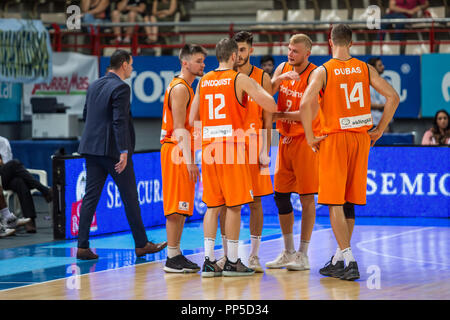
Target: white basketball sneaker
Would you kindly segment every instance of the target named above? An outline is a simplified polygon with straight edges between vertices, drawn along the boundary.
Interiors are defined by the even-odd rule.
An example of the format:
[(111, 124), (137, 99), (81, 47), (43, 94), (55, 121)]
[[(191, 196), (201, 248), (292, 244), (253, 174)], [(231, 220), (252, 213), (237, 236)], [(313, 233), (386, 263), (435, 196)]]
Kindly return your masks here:
[(304, 253), (300, 252), (296, 252), (294, 260), (286, 266), (287, 269), (293, 271), (298, 271), (309, 270), (310, 268), (309, 264), (309, 260), (307, 256)]
[(286, 267), (287, 265), (295, 259), (295, 252), (293, 253), (289, 253), (285, 250), (283, 250), (283, 252), (274, 260), (266, 263), (266, 267), (270, 269), (278, 269)]
[(248, 262), (248, 267), (254, 270), (255, 270), (256, 273), (262, 273), (264, 272), (259, 260), (259, 257), (257, 256), (250, 256)]

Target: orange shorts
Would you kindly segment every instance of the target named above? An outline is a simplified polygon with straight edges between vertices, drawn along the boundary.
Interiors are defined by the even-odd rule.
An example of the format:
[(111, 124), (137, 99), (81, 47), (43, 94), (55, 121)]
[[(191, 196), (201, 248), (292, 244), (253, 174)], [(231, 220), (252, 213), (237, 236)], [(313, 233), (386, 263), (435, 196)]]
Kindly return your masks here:
[(176, 144), (170, 143), (164, 143), (161, 148), (162, 187), (163, 191), (163, 203), (164, 215), (167, 216), (176, 213), (188, 216), (192, 216), (194, 207), (195, 184), (189, 177), (186, 165), (184, 161), (181, 149)]
[(259, 197), (268, 195), (273, 194), (273, 187), (272, 182), (270, 176), (270, 172), (269, 168), (261, 168), (259, 164), (259, 155), (261, 150), (262, 141), (260, 135), (252, 135), (246, 145), (246, 149), (249, 154), (248, 156), (249, 162), (249, 167), (251, 178), (253, 191), (253, 195)]
[[(246, 160), (247, 154), (244, 147), (238, 148), (235, 144), (231, 144), (234, 154), (227, 162), (224, 153), (226, 143), (215, 143), (203, 147), (202, 152), (202, 172), (203, 194), (202, 201), (209, 207), (215, 207), (224, 206), (231, 207), (253, 202), (253, 196), (252, 185), (249, 168)], [(243, 161), (238, 161), (237, 157), (243, 157)], [(204, 151), (206, 147), (209, 151)]]
[(280, 136), (274, 179), (274, 188), (276, 192), (285, 193), (295, 192), (300, 195), (317, 194), (319, 189), (319, 176), (318, 172), (319, 166), (319, 158), (317, 154), (313, 152), (311, 148), (307, 143), (305, 135), (298, 135), (300, 136), (288, 137)]
[(318, 203), (332, 205), (342, 205), (347, 202), (359, 205), (366, 205), (366, 199), (367, 176), (368, 164), (368, 159), (370, 147), (370, 136), (366, 133), (344, 132), (330, 134), (320, 143), (319, 160), (319, 188)]

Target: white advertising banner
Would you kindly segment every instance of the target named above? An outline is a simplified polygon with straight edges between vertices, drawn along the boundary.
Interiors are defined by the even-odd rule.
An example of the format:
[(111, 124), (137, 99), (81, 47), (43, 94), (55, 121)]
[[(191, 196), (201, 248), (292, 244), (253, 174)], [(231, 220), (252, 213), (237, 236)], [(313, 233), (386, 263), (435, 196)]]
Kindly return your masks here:
[(31, 115), (32, 111), (31, 102), (31, 98), (38, 97), (55, 97), (58, 104), (62, 104), (70, 108), (66, 112), (70, 114), (75, 114), (82, 115), (87, 89), (92, 82), (98, 78), (98, 57), (69, 52), (53, 52), (52, 71), (53, 76), (51, 83), (24, 84), (23, 91), (24, 115)]

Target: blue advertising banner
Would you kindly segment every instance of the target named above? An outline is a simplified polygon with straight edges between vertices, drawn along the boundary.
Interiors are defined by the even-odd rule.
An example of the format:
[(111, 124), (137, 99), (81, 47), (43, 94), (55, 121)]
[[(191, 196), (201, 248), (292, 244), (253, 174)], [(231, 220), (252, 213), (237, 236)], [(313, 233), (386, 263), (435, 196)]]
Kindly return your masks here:
[(421, 69), (422, 67), (422, 84), (421, 88), (422, 92), (422, 117), (434, 117), (436, 112), (441, 109), (444, 109), (450, 112), (450, 54), (424, 54), (422, 57)]
[(0, 82), (0, 122), (21, 121), (21, 113), (22, 91), (22, 84), (12, 83)]
[[(133, 66), (134, 70), (130, 79), (126, 81), (131, 87), (132, 93), (131, 109), (134, 117), (153, 118), (160, 118), (162, 115), (162, 108), (165, 90), (174, 76), (180, 72), (180, 63), (177, 56), (138, 56), (133, 58)], [(418, 118), (420, 109), (420, 97), (421, 93), (420, 82), (420, 56), (383, 56), (382, 60), (385, 66), (385, 70), (382, 76), (395, 88), (400, 97), (400, 104), (394, 117), (397, 118)], [(218, 63), (216, 57), (212, 56), (208, 56), (205, 61), (205, 73), (218, 67)], [(311, 56), (310, 61), (319, 66), (330, 59), (330, 56)], [(103, 76), (109, 63), (109, 57), (102, 57), (100, 60), (100, 76)], [(274, 56), (275, 63), (275, 67), (287, 60), (285, 56)], [(260, 56), (252, 56), (250, 62), (256, 66), (260, 66)], [(371, 56), (354, 56), (363, 61), (367, 61)], [(198, 81), (194, 81), (193, 85), (194, 91)]]
[[(131, 102), (131, 110), (133, 117), (142, 118), (161, 118), (165, 91), (168, 86), (175, 75), (179, 74), (181, 68), (179, 60), (177, 56), (161, 56), (157, 57), (149, 56), (137, 56), (133, 58), (133, 72), (130, 78), (125, 81), (130, 85), (132, 93)], [(216, 57), (208, 56), (205, 61), (205, 73), (212, 70), (218, 66)], [(111, 57), (101, 57), (100, 62), (100, 76), (104, 76)], [(196, 79), (192, 86), (195, 90), (198, 81)]]
[[(433, 217), (450, 218), (450, 165), (448, 161), (450, 157), (450, 148), (444, 147), (375, 147), (370, 150), (367, 183), (367, 205), (356, 207), (357, 216), (390, 217)], [(163, 208), (161, 169), (159, 152), (133, 154), (133, 158), (139, 200), (143, 221), (146, 228), (165, 224)], [(65, 239), (77, 238), (78, 233), (79, 213), (85, 190), (86, 177), (85, 162), (83, 158), (65, 159)], [(117, 187), (109, 176), (105, 184), (91, 227), (91, 235), (95, 235), (130, 230)], [(188, 221), (201, 219), (206, 211), (206, 205), (201, 201), (203, 190), (202, 184), (200, 180), (196, 186), (193, 216)], [(262, 202), (265, 215), (277, 215), (278, 211), (272, 195), (263, 197)], [(292, 194), (291, 199), (296, 214), (302, 211), (298, 194)], [(328, 216), (328, 210), (326, 206), (317, 205), (317, 216)], [(272, 147), (271, 162), (275, 163), (277, 147)], [(241, 209), (243, 214), (249, 214), (248, 204)], [(199, 151), (196, 156), (198, 161), (201, 156)]]

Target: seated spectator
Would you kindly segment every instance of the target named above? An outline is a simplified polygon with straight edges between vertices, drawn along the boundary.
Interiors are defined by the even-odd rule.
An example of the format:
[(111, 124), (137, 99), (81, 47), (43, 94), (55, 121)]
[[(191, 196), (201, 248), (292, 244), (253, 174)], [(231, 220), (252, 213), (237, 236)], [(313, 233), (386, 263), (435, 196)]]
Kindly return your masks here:
[(9, 211), (4, 194), (4, 190), (0, 184), (0, 238), (12, 235), (15, 233), (15, 229), (28, 223), (32, 219), (28, 218), (18, 218), (13, 214)]
[(108, 22), (110, 19), (110, 0), (82, 0), (81, 2), (82, 18), (84, 23), (95, 23)]
[(35, 220), (36, 216), (36, 212), (31, 192), (32, 189), (36, 189), (42, 193), (47, 202), (51, 202), (53, 197), (51, 188), (43, 185), (36, 179), (30, 173), (19, 160), (12, 159), (12, 154), (9, 142), (6, 138), (0, 136), (0, 176), (2, 183), (2, 187), (6, 190), (11, 190), (17, 194), (24, 217), (30, 219), (25, 225), (26, 231), (29, 233), (36, 233), (36, 225)]
[(438, 111), (435, 115), (433, 123), (433, 127), (425, 132), (422, 141), (422, 145), (450, 145), (450, 130), (449, 115), (446, 110), (443, 109)]
[[(406, 19), (411, 18), (419, 12), (425, 10), (429, 5), (429, 0), (390, 0), (389, 3), (388, 14), (384, 15), (382, 19)], [(404, 40), (404, 33), (395, 33), (395, 40)], [(404, 29), (405, 26), (404, 23), (395, 23), (395, 29)], [(388, 29), (392, 28), (392, 24), (388, 24), (382, 23), (382, 29)], [(384, 33), (383, 38), (384, 40)]]
[[(178, 5), (177, 0), (154, 0), (152, 8), (151, 15), (146, 15), (144, 19), (145, 22), (154, 22), (152, 23), (161, 22), (167, 22), (174, 21), (175, 15), (177, 11)], [(149, 27), (144, 27), (147, 35), (146, 43), (150, 44), (157, 42), (159, 29), (158, 26), (153, 26)]]
[(271, 78), (272, 78), (274, 70), (274, 62), (275, 64), (274, 58), (270, 55), (266, 55), (262, 57), (261, 56), (260, 65), (261, 69), (262, 69), (267, 73), (269, 74)]
[[(386, 102), (386, 98), (379, 93), (371, 86), (370, 87), (371, 106), (371, 110), (373, 121), (373, 126), (377, 126), (383, 114), (384, 106)], [(369, 59), (367, 63), (373, 66), (377, 71), (381, 75), (384, 71), (384, 65), (380, 57), (374, 57)], [(393, 118), (390, 123), (384, 132), (390, 132), (391, 130), (390, 126), (393, 124)]]
[[(118, 23), (119, 22), (143, 22), (146, 8), (146, 4), (145, 0), (121, 0), (117, 5), (116, 10), (112, 11), (111, 18), (112, 22)], [(122, 40), (121, 33), (121, 27), (113, 27), (115, 38), (112, 42), (119, 43), (130, 43), (134, 27), (125, 27), (125, 36)]]

